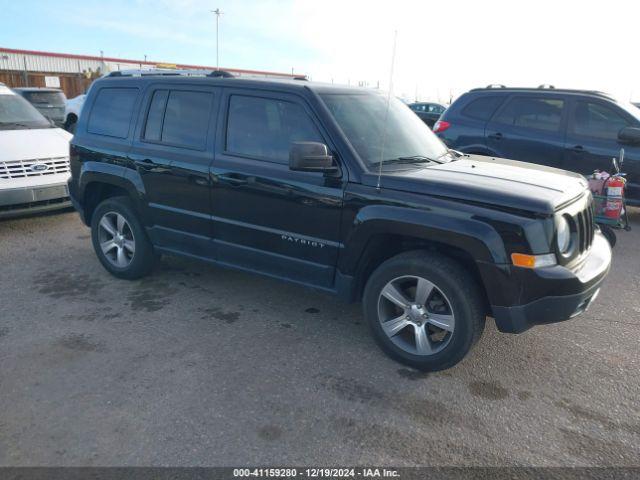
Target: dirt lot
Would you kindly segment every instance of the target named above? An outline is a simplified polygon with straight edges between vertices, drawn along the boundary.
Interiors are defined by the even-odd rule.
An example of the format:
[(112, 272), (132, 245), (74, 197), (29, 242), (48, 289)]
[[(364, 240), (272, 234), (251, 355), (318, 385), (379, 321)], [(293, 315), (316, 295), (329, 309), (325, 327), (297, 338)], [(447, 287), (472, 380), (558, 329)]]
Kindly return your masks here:
[(91, 248), (88, 230), (72, 212), (0, 223), (0, 465), (241, 465), (252, 464), (379, 465), (640, 465), (640, 209), (632, 212), (634, 231), (620, 234), (612, 272), (595, 305), (587, 314), (563, 323), (537, 328), (519, 336), (502, 335), (489, 321), (481, 342), (464, 362), (450, 371), (427, 375), (405, 368), (384, 356), (371, 340), (357, 305), (344, 305), (326, 295), (272, 280), (167, 257), (152, 277), (131, 283), (110, 277), (100, 266)]

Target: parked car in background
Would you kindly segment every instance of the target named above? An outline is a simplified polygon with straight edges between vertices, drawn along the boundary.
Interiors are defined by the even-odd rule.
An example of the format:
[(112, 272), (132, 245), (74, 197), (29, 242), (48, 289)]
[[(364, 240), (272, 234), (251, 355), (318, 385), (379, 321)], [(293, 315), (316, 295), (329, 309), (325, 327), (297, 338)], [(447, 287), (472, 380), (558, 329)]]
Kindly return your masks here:
[(628, 102), (620, 101), (602, 92), (548, 88), (510, 88), (500, 87), (474, 89), (458, 98), (446, 111), (434, 127), (434, 132), (451, 148), (467, 153), (514, 159), (563, 169), (589, 175), (595, 170), (611, 170), (612, 157), (618, 157), (622, 148), (625, 152), (623, 170), (627, 175), (627, 197), (629, 204), (640, 205), (640, 110)]
[(67, 184), (70, 175), (69, 158), (69, 142), (71, 135), (63, 130), (54, 126), (25, 99), (0, 83), (0, 217), (14, 216), (32, 212), (51, 210), (70, 206)]
[(426, 124), (432, 127), (446, 109), (444, 106), (436, 103), (420, 102), (416, 102), (408, 105), (411, 110), (415, 112), (418, 117), (422, 119)]
[(64, 127), (68, 132), (73, 133), (75, 132), (76, 125), (82, 109), (84, 102), (86, 98), (86, 94), (82, 94), (66, 101), (65, 112), (65, 116)]
[(30, 103), (45, 117), (52, 120), (57, 127), (63, 127), (65, 120), (65, 112), (66, 96), (61, 90), (52, 88), (28, 87), (13, 88), (16, 93), (24, 98)]
[(595, 298), (610, 267), (611, 249), (592, 221), (593, 200), (586, 181), (581, 175), (518, 162), (464, 156), (448, 149), (403, 103), (378, 91), (292, 80), (235, 78), (223, 71), (174, 73), (117, 71), (93, 83), (70, 147), (72, 177), (68, 182), (73, 203), (86, 225), (91, 227), (92, 243), (99, 262), (114, 276), (132, 280), (150, 273), (158, 254), (177, 254), (314, 287), (349, 301), (362, 301), (364, 314), (379, 345), (391, 356), (421, 370), (439, 370), (453, 366), (463, 358), (482, 333), (486, 315), (493, 316), (500, 331), (518, 334), (537, 324), (566, 320), (583, 312)]

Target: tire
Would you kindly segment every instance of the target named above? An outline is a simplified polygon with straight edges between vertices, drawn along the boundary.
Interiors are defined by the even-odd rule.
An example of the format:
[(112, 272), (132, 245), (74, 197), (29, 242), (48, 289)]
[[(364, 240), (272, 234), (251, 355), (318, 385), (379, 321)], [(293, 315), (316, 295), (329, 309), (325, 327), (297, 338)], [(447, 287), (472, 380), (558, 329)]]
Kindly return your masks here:
[[(146, 276), (153, 268), (157, 259), (153, 246), (149, 240), (131, 202), (126, 196), (108, 198), (99, 204), (92, 215), (91, 228), (92, 243), (97, 256), (104, 268), (116, 277), (126, 279), (136, 279)], [(118, 238), (116, 234), (121, 234)]]
[(617, 237), (615, 231), (610, 226), (606, 225), (599, 225), (600, 228), (603, 235), (609, 243), (612, 249), (615, 247), (617, 241)]
[(77, 118), (73, 117), (74, 118), (70, 118), (65, 122), (64, 129), (67, 131), (72, 134), (75, 134), (77, 123)]
[[(363, 298), (363, 311), (375, 339), (385, 353), (400, 362), (422, 371), (436, 371), (450, 368), (462, 360), (481, 336), (485, 322), (485, 305), (480, 289), (473, 277), (457, 262), (447, 257), (427, 251), (413, 251), (400, 254), (386, 261), (375, 270), (367, 281)], [(394, 291), (403, 293), (403, 300), (398, 303)], [(412, 305), (408, 310), (400, 306), (406, 299)], [(419, 330), (424, 329), (424, 336)]]

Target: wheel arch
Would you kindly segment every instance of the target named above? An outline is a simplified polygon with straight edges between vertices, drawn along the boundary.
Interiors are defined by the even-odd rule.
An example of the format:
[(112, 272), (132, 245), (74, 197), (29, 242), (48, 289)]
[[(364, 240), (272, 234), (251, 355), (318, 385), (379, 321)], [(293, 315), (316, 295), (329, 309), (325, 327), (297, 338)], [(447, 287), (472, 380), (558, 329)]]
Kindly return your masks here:
[(124, 177), (124, 167), (118, 167), (107, 164), (97, 163), (92, 166), (87, 164), (83, 164), (83, 172), (81, 173), (79, 185), (80, 195), (84, 211), (84, 220), (87, 225), (90, 225), (93, 212), (99, 203), (108, 198), (116, 196), (126, 196), (132, 200), (135, 208), (139, 210), (140, 204), (141, 193), (136, 185), (128, 179)]
[(340, 258), (350, 260), (341, 262), (339, 268), (342, 273), (353, 277), (352, 297), (355, 301), (361, 299), (365, 284), (373, 271), (386, 260), (398, 254), (413, 250), (433, 251), (456, 260), (473, 276), (482, 290), (485, 300), (487, 295), (477, 262), (490, 262), (505, 263), (506, 254), (501, 237), (490, 225), (473, 218), (454, 217), (450, 214), (419, 211), (409, 211), (395, 207), (379, 206), (372, 206), (369, 213), (360, 212), (357, 225), (345, 246), (344, 254)]

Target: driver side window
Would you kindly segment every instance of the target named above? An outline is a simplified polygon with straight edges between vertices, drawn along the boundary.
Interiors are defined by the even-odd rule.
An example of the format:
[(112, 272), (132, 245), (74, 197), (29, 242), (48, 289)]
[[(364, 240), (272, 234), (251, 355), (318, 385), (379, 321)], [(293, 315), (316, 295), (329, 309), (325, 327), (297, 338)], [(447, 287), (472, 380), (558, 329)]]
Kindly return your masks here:
[(277, 163), (288, 164), (290, 147), (293, 142), (308, 141), (324, 143), (320, 134), (302, 106), (288, 101), (240, 95), (230, 96), (226, 141), (226, 151), (233, 153)]
[(583, 101), (578, 101), (573, 112), (570, 124), (570, 128), (573, 133), (580, 136), (611, 140), (617, 140), (619, 131), (623, 128), (629, 126), (629, 122), (623, 117), (611, 108), (598, 103)]

